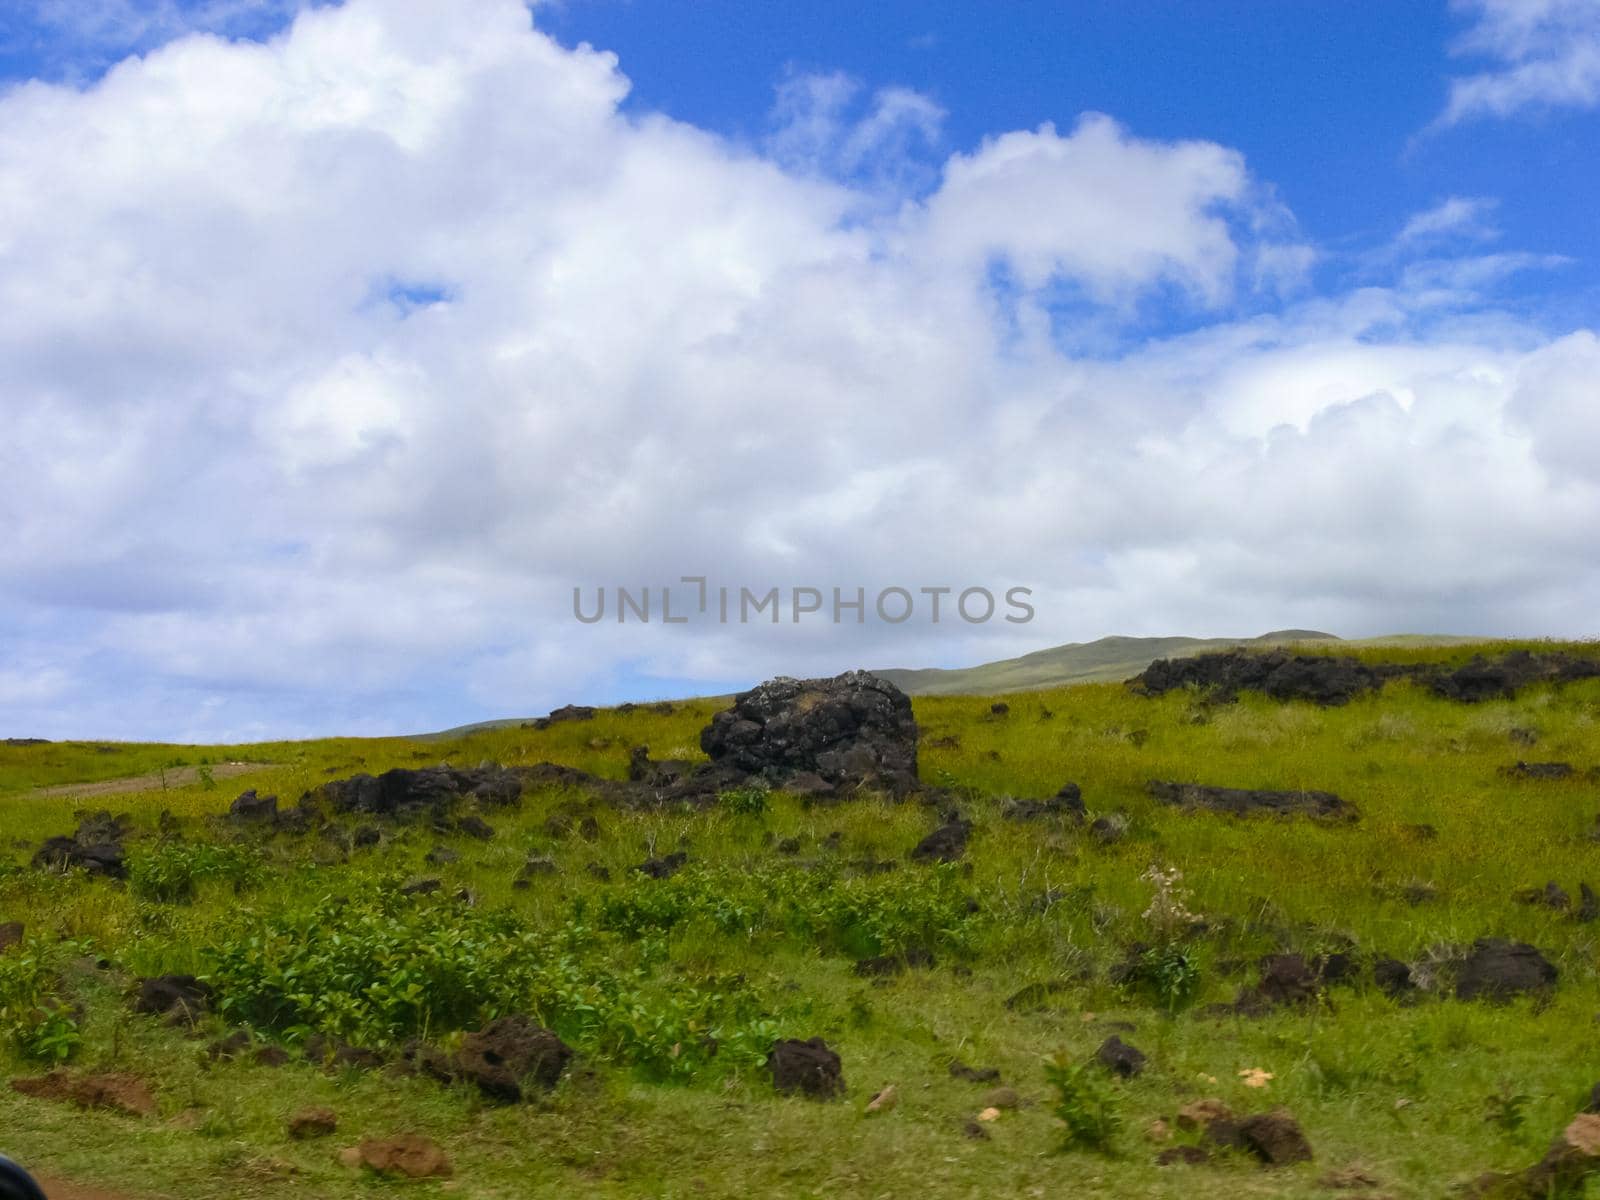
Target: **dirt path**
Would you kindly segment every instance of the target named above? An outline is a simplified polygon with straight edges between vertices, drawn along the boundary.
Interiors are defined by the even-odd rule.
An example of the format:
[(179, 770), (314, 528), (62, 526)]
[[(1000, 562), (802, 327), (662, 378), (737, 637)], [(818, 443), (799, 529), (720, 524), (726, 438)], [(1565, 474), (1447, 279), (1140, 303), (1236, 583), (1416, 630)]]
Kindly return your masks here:
[(38, 1181), (48, 1200), (138, 1200), (129, 1195), (100, 1188), (81, 1185), (50, 1176), (40, 1177)]
[[(29, 798), (89, 798), (183, 786), (195, 783), (199, 778), (200, 767), (175, 767), (138, 776), (48, 787), (28, 793)], [(221, 780), (274, 767), (281, 764), (241, 762), (212, 764), (209, 768), (213, 780)]]

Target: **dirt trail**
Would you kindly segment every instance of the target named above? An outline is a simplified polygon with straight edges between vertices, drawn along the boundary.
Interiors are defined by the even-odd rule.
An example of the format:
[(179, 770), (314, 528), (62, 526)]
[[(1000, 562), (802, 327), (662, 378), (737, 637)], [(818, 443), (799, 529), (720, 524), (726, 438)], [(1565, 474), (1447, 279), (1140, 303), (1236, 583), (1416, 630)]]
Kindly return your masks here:
[[(28, 792), (29, 798), (88, 798), (161, 789), (164, 783), (166, 787), (178, 787), (195, 783), (199, 778), (200, 767), (175, 767), (138, 776), (73, 784), (58, 785)], [(209, 769), (214, 780), (222, 780), (249, 773), (273, 768), (282, 764), (242, 762), (212, 764)]]
[(115, 1192), (101, 1188), (82, 1185), (49, 1176), (42, 1176), (38, 1181), (48, 1200), (139, 1200), (125, 1193)]

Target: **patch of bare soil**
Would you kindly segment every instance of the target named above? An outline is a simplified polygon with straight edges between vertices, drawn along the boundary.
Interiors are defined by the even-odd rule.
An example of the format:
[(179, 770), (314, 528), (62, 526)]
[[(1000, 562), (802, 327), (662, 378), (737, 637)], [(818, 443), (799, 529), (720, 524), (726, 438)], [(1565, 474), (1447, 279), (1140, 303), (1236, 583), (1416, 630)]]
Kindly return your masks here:
[[(184, 786), (198, 782), (200, 767), (176, 767), (143, 775), (43, 788), (30, 793), (30, 798), (90, 798)], [(222, 780), (274, 767), (280, 764), (249, 762), (229, 762), (211, 765), (209, 769), (214, 780)]]

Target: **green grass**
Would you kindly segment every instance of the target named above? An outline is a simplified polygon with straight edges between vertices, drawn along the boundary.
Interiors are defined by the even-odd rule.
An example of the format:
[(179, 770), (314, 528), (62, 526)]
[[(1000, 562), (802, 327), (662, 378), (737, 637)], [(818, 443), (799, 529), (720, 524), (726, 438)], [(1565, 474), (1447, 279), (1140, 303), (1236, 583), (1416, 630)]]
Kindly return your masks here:
[[(366, 1135), (417, 1129), (438, 1138), (456, 1161), (453, 1183), (404, 1185), (408, 1194), (658, 1196), (1318, 1196), (1322, 1171), (1359, 1164), (1392, 1196), (1440, 1196), (1456, 1181), (1533, 1162), (1600, 1077), (1593, 1021), (1600, 1008), (1600, 929), (1512, 900), (1518, 888), (1600, 882), (1600, 787), (1581, 772), (1600, 763), (1600, 680), (1474, 706), (1453, 705), (1406, 684), (1333, 710), (1247, 698), (1220, 708), (1183, 693), (1147, 700), (1109, 683), (1009, 695), (1010, 715), (991, 718), (991, 697), (919, 697), (922, 779), (963, 790), (974, 829), (964, 864), (938, 870), (909, 864), (905, 853), (937, 823), (933, 811), (876, 797), (809, 809), (780, 792), (687, 814), (597, 811), (599, 837), (554, 836), (545, 818), (576, 797), (556, 790), (528, 796), (519, 812), (487, 814), (499, 836), (483, 843), (404, 826), (346, 862), (318, 838), (273, 838), (254, 857), (157, 863), (193, 883), (189, 903), (145, 898), (189, 891), (39, 874), (23, 865), (40, 839), (71, 830), (77, 799), (31, 797), (39, 787), (141, 774), (181, 758), (269, 763), (236, 779), (91, 798), (151, 831), (167, 809), (193, 842), (230, 840), (209, 818), (246, 786), (292, 800), (326, 779), (403, 764), (558, 761), (621, 779), (631, 746), (648, 743), (654, 756), (694, 758), (713, 700), (537, 729), (492, 728), (441, 741), (343, 740), (235, 747), (0, 746), (0, 921), (21, 920), (81, 1028), (74, 1066), (136, 1070), (154, 1082), (162, 1113), (148, 1121), (78, 1111), (0, 1091), (0, 1148), (53, 1174), (155, 1196), (366, 1196), (392, 1188), (337, 1165), (333, 1151)], [(129, 1011), (125, 990), (138, 974), (218, 970), (219, 956), (332, 896), (346, 901), (322, 928), (353, 938), (399, 880), (427, 872), (478, 895), (457, 921), (445, 897), (399, 905), (403, 946), (434, 956), (435, 938), (475, 938), (506, 967), (494, 986), (471, 983), (472, 954), (455, 958), (465, 991), (440, 991), (414, 1010), (390, 1004), (387, 1031), (422, 1022), (446, 1041), (489, 1000), (534, 1008), (582, 1052), (557, 1090), (518, 1107), (493, 1107), (465, 1089), (392, 1074), (208, 1062), (200, 1040)], [(1534, 942), (1562, 971), (1553, 1001), (1499, 1007), (1431, 997), (1400, 1006), (1370, 987), (1332, 990), (1326, 1007), (1253, 1019), (1204, 1016), (1205, 1005), (1234, 999), (1261, 952), (1342, 948), (1412, 959), (1486, 935)], [(1284, 1105), (1302, 1122), (1318, 1161), (1272, 1172), (1241, 1161), (1158, 1169), (1144, 1130), (1189, 1100), (1213, 1094), (1246, 1111)], [(1130, 944), (1152, 940), (1150, 866), (1174, 867), (1208, 930), (1187, 946), (1200, 973), (1194, 1002), (1169, 1015), (1155, 997), (1107, 981)], [(1044, 1062), (1061, 1053), (1069, 1070), (1115, 1030), (1150, 1056), (1143, 1076), (1100, 1084), (1118, 1120), (1105, 1151), (1067, 1148)], [(1174, 812), (1144, 794), (1148, 779), (1337, 791), (1362, 812), (1353, 826)], [(849, 1096), (830, 1105), (778, 1097), (742, 1037), (822, 1036), (842, 1055)], [(1105, 847), (1072, 825), (1002, 821), (1001, 798), (1045, 795), (1076, 780), (1092, 814), (1125, 813), (1128, 836)], [(988, 1090), (948, 1076), (949, 1059), (998, 1068), (1023, 1097), (975, 1142), (962, 1134)], [(937, 964), (878, 982), (855, 975), (854, 957), (927, 944)], [(325, 1142), (290, 1142), (283, 1119), (309, 1103), (335, 1108), (342, 1130)], [(1572, 761), (1580, 775), (1554, 783), (1509, 781), (1498, 772), (1519, 758)], [(1455, 661), (1473, 647), (1375, 646), (1355, 652), (1395, 661)], [(682, 845), (692, 865), (670, 881), (631, 877), (631, 865)], [(673, 1055), (671, 1046), (714, 1025), (730, 1053)], [(551, 857), (559, 872), (510, 886), (529, 854)], [(864, 1116), (865, 1101), (890, 1082), (901, 1098), (893, 1112)], [(256, 1011), (265, 1033), (294, 1042), (306, 1017), (276, 1021)], [(13, 1042), (0, 1051), (10, 1075), (40, 1069)], [(1004, 1002), (1033, 983), (1054, 983), (1035, 1007)], [(461, 855), (447, 867), (422, 861), (441, 839)], [(851, 863), (896, 859), (897, 872), (863, 876)], [(1271, 1072), (1267, 1088), (1247, 1088), (1241, 1070)], [(1515, 1095), (1521, 1122), (1490, 1119)], [(1433, 901), (1408, 903), (1412, 884), (1435, 888)], [(1535, 730), (1537, 746), (1513, 743), (1512, 729)], [(351, 1036), (386, 1037), (354, 1020)]]

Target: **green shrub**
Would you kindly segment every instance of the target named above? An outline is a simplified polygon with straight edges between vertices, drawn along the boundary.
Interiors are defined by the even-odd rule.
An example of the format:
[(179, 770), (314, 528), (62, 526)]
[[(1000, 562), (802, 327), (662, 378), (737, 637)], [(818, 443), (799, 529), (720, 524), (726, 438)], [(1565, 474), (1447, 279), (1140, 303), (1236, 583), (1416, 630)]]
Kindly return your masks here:
[(208, 951), (203, 977), (216, 989), (220, 1010), (230, 1019), (277, 1031), (292, 1040), (317, 1031), (363, 1045), (391, 1046), (413, 1036), (433, 1037), (476, 1026), (510, 1012), (525, 1012), (584, 1049), (631, 1064), (656, 1077), (690, 1076), (713, 1059), (732, 1068), (760, 1061), (777, 1033), (753, 994), (740, 981), (715, 979), (687, 986), (651, 987), (647, 965), (621, 966), (627, 947), (575, 923), (549, 933), (533, 932), (511, 912), (483, 912), (434, 897), (402, 897), (391, 892), (361, 903), (333, 898), (302, 910), (257, 917), (239, 935)]
[(1045, 1078), (1057, 1095), (1052, 1113), (1062, 1122), (1064, 1147), (1068, 1149), (1086, 1148), (1104, 1153), (1111, 1149), (1111, 1144), (1122, 1123), (1105, 1080), (1086, 1061), (1075, 1063), (1064, 1052), (1046, 1060), (1044, 1068)]
[(171, 842), (135, 851), (128, 860), (128, 877), (131, 890), (139, 899), (180, 904), (191, 901), (201, 881), (215, 879), (230, 882), (237, 889), (253, 883), (260, 877), (262, 866), (260, 854), (246, 846)]
[(48, 951), (36, 943), (28, 942), (0, 956), (0, 1035), (26, 1057), (61, 1062), (71, 1057), (82, 1041), (72, 1009), (61, 994), (55, 959), (62, 951), (58, 946)]
[(769, 800), (769, 790), (765, 785), (758, 782), (720, 793), (717, 800), (721, 808), (734, 815), (760, 815), (767, 809)]
[(1126, 978), (1125, 986), (1143, 993), (1153, 1002), (1171, 1014), (1188, 1007), (1198, 996), (1202, 980), (1202, 972), (1193, 955), (1177, 944), (1166, 944), (1142, 950), (1132, 965), (1132, 969)]

